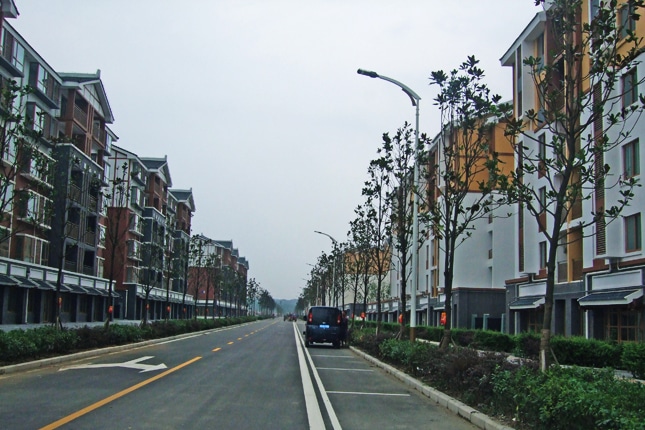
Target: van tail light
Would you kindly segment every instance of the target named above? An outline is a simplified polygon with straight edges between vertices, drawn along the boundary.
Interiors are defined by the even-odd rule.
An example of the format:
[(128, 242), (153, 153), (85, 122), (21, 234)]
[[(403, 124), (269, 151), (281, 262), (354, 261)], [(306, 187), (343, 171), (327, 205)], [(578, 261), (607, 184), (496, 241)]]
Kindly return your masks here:
[(337, 324), (341, 324), (341, 319), (342, 317), (340, 313), (337, 317)]
[(309, 312), (308, 317), (308, 322), (311, 323), (312, 323), (313, 319), (313, 315), (312, 312)]

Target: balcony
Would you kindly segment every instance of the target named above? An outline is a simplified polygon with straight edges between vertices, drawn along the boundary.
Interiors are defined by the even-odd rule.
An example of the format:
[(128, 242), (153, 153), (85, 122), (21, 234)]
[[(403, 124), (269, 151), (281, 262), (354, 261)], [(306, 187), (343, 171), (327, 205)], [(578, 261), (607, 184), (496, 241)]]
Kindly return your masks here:
[(69, 222), (71, 223), (68, 223), (65, 230), (66, 230), (66, 236), (73, 239), (78, 239), (79, 233), (79, 225), (74, 223)]
[(82, 125), (84, 129), (87, 129), (88, 120), (88, 116), (85, 110), (84, 110), (80, 107), (76, 105), (74, 107), (74, 118), (78, 123)]
[(64, 269), (67, 271), (76, 272), (77, 270), (77, 263), (76, 261), (66, 260), (64, 262)]
[(70, 185), (70, 192), (69, 199), (75, 202), (80, 203), (81, 199), (81, 189), (79, 186), (75, 185), (71, 184), (73, 185)]
[(95, 123), (93, 127), (92, 134), (93, 138), (99, 143), (102, 145), (100, 146), (105, 146), (105, 138), (106, 132), (103, 130), (101, 130), (100, 125)]
[(92, 246), (96, 246), (96, 232), (88, 231), (85, 232), (84, 241), (85, 243)]

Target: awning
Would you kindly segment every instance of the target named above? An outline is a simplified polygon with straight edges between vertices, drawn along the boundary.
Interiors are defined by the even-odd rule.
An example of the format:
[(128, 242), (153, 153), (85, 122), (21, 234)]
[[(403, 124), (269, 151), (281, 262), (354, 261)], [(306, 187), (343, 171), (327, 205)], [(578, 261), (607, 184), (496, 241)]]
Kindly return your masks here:
[(96, 289), (92, 287), (90, 287), (84, 286), (86, 287), (82, 287), (88, 294), (93, 295), (101, 295), (101, 293)]
[(0, 274), (0, 285), (8, 285), (6, 286), (20, 285), (20, 282), (16, 279), (10, 276), (2, 274)]
[(68, 291), (79, 294), (87, 294), (87, 291), (85, 290), (81, 287), (77, 285), (69, 284), (68, 284), (61, 285), (65, 287), (66, 287)]
[(545, 303), (545, 299), (544, 296), (531, 296), (527, 297), (521, 297), (515, 300), (508, 305), (511, 310), (534, 309), (538, 308), (541, 305)]
[(43, 290), (50, 291), (54, 290), (55, 292), (56, 288), (55, 285), (52, 284), (47, 281), (43, 280), (30, 279), (30, 281), (36, 285), (36, 288)]
[(444, 311), (445, 309), (445, 302), (442, 302), (435, 305), (433, 305), (433, 310), (436, 311)]
[(577, 300), (581, 306), (608, 306), (627, 305), (640, 298), (643, 296), (643, 288), (635, 289), (616, 291), (597, 292), (589, 294)]

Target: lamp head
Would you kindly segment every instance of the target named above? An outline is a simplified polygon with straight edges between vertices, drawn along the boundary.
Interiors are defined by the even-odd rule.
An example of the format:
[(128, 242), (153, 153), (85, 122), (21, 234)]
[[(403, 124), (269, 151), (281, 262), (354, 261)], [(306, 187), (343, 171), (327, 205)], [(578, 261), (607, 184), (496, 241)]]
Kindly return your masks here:
[(357, 72), (358, 74), (367, 76), (372, 78), (376, 78), (380, 76), (375, 72), (373, 71), (369, 71), (362, 69), (358, 69)]

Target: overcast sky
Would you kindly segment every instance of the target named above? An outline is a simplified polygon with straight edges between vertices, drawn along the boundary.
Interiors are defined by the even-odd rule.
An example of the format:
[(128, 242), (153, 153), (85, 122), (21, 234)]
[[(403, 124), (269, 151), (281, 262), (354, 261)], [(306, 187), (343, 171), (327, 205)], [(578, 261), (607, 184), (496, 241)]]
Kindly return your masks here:
[(168, 157), (173, 188), (193, 188), (196, 206), (192, 231), (216, 239), (231, 240), (250, 264), (250, 275), (276, 299), (297, 298), (319, 254), (332, 250), (331, 239), (313, 232), (318, 229), (343, 242), (355, 207), (363, 201), (361, 191), (369, 161), (375, 157), (383, 132), (393, 133), (407, 121), (414, 124), (414, 110), (408, 97), (391, 83), (358, 75), (357, 68), (372, 70), (406, 84), (420, 96), (420, 130), (434, 136), (439, 129), (438, 114), (432, 100), (437, 92), (428, 81), (431, 71), (453, 69), (473, 53), (481, 62), (491, 89), (509, 100), (512, 94), (511, 70), (499, 66), (501, 57), (539, 9), (532, 0), (182, 0), (15, 0), (21, 16), (9, 21), (56, 71), (92, 73), (99, 69), (115, 119), (110, 127), (119, 137), (117, 144), (143, 157)]

